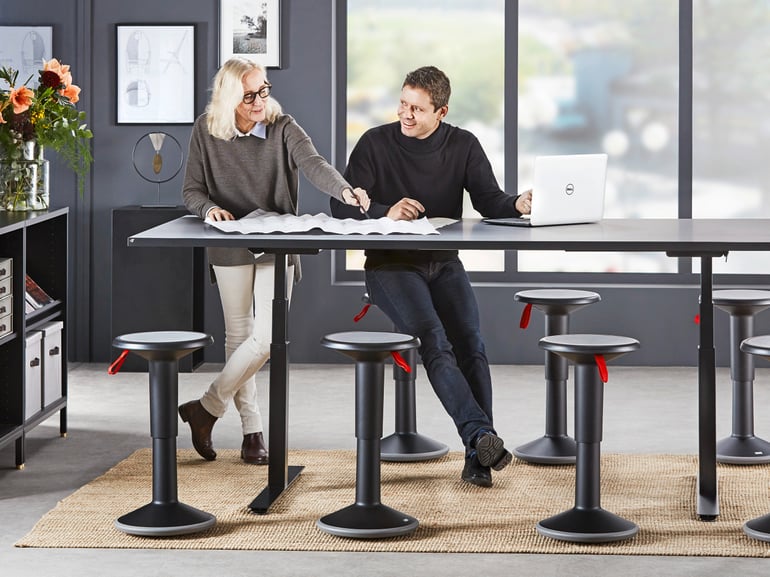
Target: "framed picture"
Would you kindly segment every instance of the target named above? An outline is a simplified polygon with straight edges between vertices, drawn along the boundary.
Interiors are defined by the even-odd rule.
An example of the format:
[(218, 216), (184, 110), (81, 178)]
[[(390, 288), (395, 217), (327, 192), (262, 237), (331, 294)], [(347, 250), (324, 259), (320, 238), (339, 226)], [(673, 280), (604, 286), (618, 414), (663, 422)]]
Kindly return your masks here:
[(280, 0), (220, 0), (220, 66), (232, 56), (243, 56), (260, 62), (267, 67), (280, 68)]
[(116, 53), (117, 57), (116, 78), (117, 124), (190, 124), (194, 122), (195, 110), (195, 24), (173, 25), (116, 24)]
[[(19, 72), (17, 79), (17, 85), (21, 85), (30, 78), (32, 79), (26, 84), (32, 89), (38, 86), (38, 73), (42, 68), (43, 60), (48, 60), (52, 58), (52, 26), (0, 26), (0, 68), (10, 67)], [(0, 86), (0, 88), (7, 88), (7, 86)], [(1, 80), (0, 84), (6, 84)]]

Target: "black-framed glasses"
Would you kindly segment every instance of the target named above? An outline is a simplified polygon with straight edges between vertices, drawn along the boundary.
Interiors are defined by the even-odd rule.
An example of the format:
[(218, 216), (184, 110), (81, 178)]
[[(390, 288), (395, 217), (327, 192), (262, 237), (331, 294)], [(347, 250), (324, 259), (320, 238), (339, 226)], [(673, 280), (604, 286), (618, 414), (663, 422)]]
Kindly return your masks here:
[(266, 82), (258, 91), (252, 91), (244, 93), (241, 101), (245, 104), (252, 104), (256, 99), (258, 95), (261, 99), (266, 99), (270, 95), (272, 86), (270, 83)]

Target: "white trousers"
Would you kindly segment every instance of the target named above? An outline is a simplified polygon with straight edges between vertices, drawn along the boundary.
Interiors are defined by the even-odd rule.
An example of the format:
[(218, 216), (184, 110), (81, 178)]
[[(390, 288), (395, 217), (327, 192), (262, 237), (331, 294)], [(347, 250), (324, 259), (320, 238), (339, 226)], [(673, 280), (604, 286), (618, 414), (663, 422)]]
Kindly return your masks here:
[[(240, 415), (244, 435), (263, 431), (263, 425), (258, 403), (255, 374), (269, 360), (272, 331), (272, 304), (274, 288), (274, 263), (256, 264), (251, 265), (233, 266), (214, 266), (225, 321), (225, 366), (201, 398), (201, 404), (211, 415), (222, 418), (231, 399)], [(286, 267), (287, 294), (290, 301), (293, 284), (293, 264)]]

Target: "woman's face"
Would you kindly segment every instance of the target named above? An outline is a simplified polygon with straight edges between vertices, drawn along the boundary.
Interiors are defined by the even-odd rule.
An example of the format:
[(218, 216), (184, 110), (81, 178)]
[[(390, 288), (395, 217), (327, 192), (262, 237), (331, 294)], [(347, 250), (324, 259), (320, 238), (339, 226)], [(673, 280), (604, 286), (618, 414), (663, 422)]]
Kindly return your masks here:
[[(265, 107), (265, 101), (267, 100), (257, 96), (251, 104), (247, 104), (241, 101), (235, 110), (236, 118), (236, 125), (240, 131), (246, 133), (250, 131), (256, 123), (264, 121), (266, 116)], [(243, 94), (252, 93), (256, 93), (266, 85), (266, 78), (264, 72), (258, 69), (254, 69), (242, 77)]]

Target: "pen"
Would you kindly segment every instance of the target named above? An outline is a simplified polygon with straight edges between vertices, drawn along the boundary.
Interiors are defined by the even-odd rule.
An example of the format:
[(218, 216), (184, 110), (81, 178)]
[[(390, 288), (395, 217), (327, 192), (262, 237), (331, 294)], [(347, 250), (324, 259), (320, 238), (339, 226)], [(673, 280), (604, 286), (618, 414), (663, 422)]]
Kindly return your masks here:
[(359, 205), (360, 211), (365, 215), (366, 219), (371, 219), (371, 217), (368, 212), (363, 206)]

